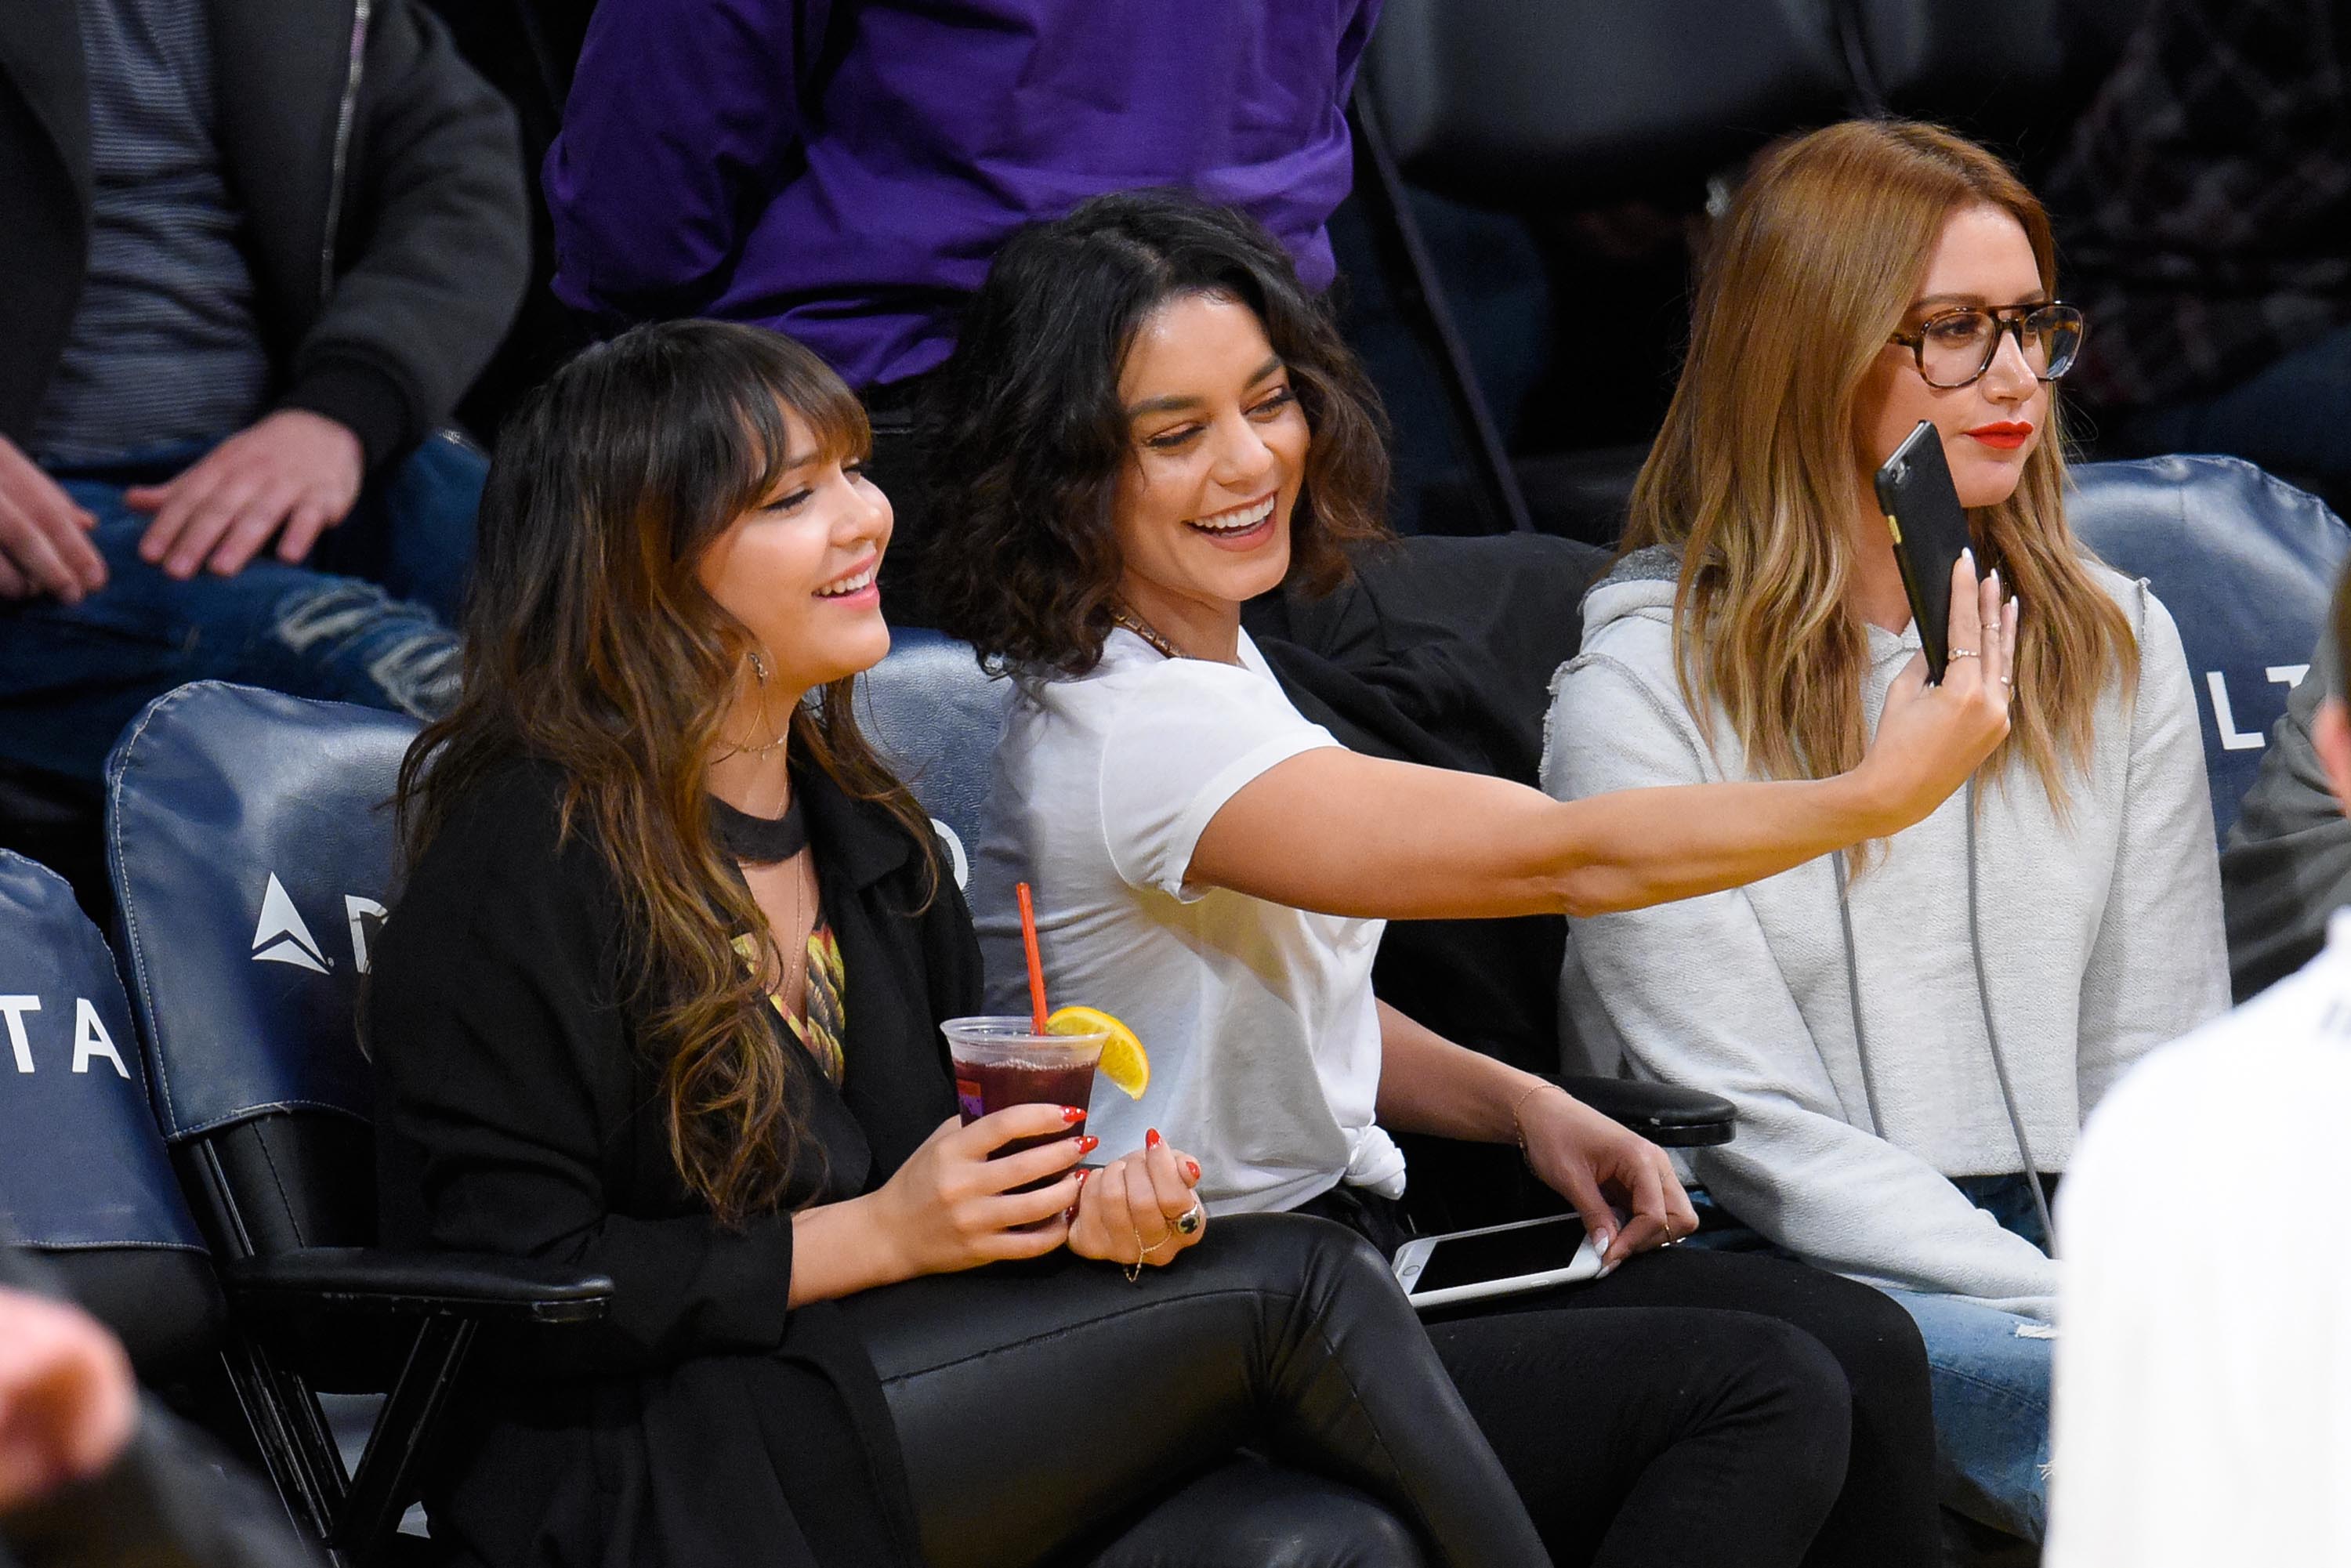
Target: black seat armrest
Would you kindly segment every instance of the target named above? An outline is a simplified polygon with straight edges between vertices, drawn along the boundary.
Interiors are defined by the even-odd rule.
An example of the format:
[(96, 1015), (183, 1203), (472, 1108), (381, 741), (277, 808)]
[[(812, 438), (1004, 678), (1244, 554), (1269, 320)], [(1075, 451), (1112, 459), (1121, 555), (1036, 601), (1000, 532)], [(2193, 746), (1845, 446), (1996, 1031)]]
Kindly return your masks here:
[(1580, 1102), (1665, 1147), (1703, 1147), (1729, 1143), (1735, 1134), (1736, 1110), (1729, 1101), (1698, 1090), (1643, 1081), (1585, 1075), (1554, 1075), (1556, 1081)]
[(444, 1316), (475, 1320), (562, 1323), (601, 1321), (609, 1314), (614, 1287), (610, 1278), (562, 1265), (488, 1254), (350, 1248), (304, 1248), (231, 1261), (222, 1274), (235, 1304), (256, 1311), (287, 1312), (329, 1310), (403, 1316)]

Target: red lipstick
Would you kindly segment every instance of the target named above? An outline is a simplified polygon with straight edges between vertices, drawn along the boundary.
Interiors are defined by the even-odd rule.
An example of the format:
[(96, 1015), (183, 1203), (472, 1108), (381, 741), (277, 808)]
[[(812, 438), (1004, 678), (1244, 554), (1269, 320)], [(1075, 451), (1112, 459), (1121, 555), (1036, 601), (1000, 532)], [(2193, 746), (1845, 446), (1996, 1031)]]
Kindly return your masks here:
[(2013, 450), (2021, 446), (2030, 438), (2035, 427), (2029, 422), (1994, 422), (1968, 431), (1963, 434), (1989, 446), (2001, 450)]

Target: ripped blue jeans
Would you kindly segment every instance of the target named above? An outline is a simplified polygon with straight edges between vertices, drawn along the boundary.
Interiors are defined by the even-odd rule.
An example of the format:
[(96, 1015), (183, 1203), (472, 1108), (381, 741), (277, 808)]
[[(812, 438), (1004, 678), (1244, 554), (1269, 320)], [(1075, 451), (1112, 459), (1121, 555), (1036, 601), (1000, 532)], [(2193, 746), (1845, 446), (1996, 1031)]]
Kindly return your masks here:
[[(1944, 1504), (1978, 1521), (2035, 1543), (2045, 1539), (2053, 1341), (2039, 1322), (1964, 1298), (1888, 1291), (1915, 1320), (1928, 1348)], [(2008, 1229), (2046, 1250), (2048, 1243), (2023, 1176), (1959, 1177), (1953, 1184)]]
[[(0, 757), (96, 786), (117, 736), (150, 700), (186, 682), (214, 678), (431, 717), (455, 698), (458, 640), (432, 601), (453, 612), (471, 555), (473, 522), (486, 464), (478, 453), (438, 434), (369, 485), (349, 519), (324, 536), (310, 565), (288, 566), (265, 551), (235, 576), (173, 580), (139, 558), (136, 547), (151, 518), (123, 505), (125, 487), (172, 476), (203, 453), (200, 445), (158, 450), (108, 468), (52, 470), (68, 495), (99, 518), (93, 539), (108, 565), (107, 586), (75, 607), (49, 599), (0, 602)], [(364, 562), (391, 587), (329, 570), (345, 560)]]

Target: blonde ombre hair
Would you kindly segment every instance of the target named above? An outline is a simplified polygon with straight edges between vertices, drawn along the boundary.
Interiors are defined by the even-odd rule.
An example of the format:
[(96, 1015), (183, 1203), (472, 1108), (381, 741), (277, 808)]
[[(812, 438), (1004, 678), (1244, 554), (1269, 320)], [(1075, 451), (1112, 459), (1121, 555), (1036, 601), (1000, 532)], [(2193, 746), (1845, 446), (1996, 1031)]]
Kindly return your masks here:
[[(1681, 552), (1675, 620), (1676, 661), (1686, 701), (1719, 700), (1754, 771), (1773, 778), (1824, 777), (1855, 766), (1867, 749), (1861, 693), (1868, 660), (1865, 624), (1847, 604), (1863, 463), (1856, 426), (1861, 385), (1909, 309), (1949, 215), (1980, 203), (2007, 210), (2025, 229), (2048, 297), (2057, 298), (2053, 246), (2045, 210), (1998, 157), (1938, 126), (1856, 120), (1779, 144), (1761, 157), (1718, 228), (1697, 294), (1688, 353), (1664, 424), (1634, 488), (1624, 550), (1662, 543)], [(2058, 402), (2053, 383), (2048, 428), (2006, 502), (1970, 511), (1980, 568), (1996, 567), (2025, 607), (2015, 666), (2011, 734), (1990, 761), (1996, 775), (2019, 755), (2033, 768), (2061, 820), (2067, 805), (2066, 774), (2089, 758), (2096, 698), (2112, 671), (2135, 685), (2138, 652), (2124, 613), (2093, 577), (2064, 517)]]

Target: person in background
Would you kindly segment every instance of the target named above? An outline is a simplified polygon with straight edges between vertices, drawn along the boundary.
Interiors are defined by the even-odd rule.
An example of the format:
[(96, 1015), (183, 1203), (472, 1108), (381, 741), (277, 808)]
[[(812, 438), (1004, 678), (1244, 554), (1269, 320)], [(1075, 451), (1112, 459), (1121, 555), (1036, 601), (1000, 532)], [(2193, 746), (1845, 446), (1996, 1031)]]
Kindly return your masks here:
[(2333, 912), (2351, 900), (2351, 825), (2338, 805), (2315, 740), (2319, 715), (2343, 687), (2335, 640), (2331, 630), (2321, 636), (2305, 676), (2290, 694), (2285, 713), (2270, 731), (2255, 782), (2248, 791), (2221, 852), (2220, 872), (2234, 999), (2243, 1003), (2307, 964), (2325, 945)]
[(511, 112), (455, 54), (440, 24), (410, 0), (286, 5), (266, 0), (49, 0), (0, 10), (0, 758), (92, 784), (120, 728), (149, 698), (187, 680), (213, 676), (423, 714), (454, 692), (453, 616), (469, 563), (481, 455), (435, 430), (486, 359), (519, 301), (527, 264), (521, 170)]
[(2077, 376), (2101, 446), (2136, 453), (2219, 452), (2247, 457), (2321, 492), (2340, 513), (2351, 501), (2351, 251), (2341, 236), (2351, 230), (2351, 0), (2155, 0), (2044, 183), (2077, 301), (2099, 325), (2085, 345)]
[[(2062, 1193), (2053, 1487), (2047, 1568), (2201, 1568), (2224, 1562), (2346, 1568), (2351, 1558), (2351, 1257), (2310, 1224), (2306, 1197), (2333, 1188), (2342, 1165), (2332, 1123), (2351, 1102), (2351, 921), (2337, 887), (2322, 951), (2252, 1002), (2155, 1053), (2121, 1082), (2089, 1120)], [(2351, 575), (2336, 587), (2324, 660), (2303, 684), (2313, 695), (2307, 745), (2338, 816), (2351, 810), (2351, 717), (2338, 674), (2351, 640)], [(2183, 1158), (2199, 1151), (2260, 1150), (2263, 1186), (2286, 1201), (2248, 1203), (2240, 1186), (2183, 1174)]]
[(602, 0), (591, 20), (544, 182), (555, 225), (558, 296), (606, 324), (701, 315), (770, 326), (812, 347), (865, 399), (875, 434), (873, 476), (896, 503), (900, 540), (885, 590), (893, 621), (925, 614), (913, 575), (931, 529), (926, 455), (912, 423), (919, 386), (954, 346), (956, 319), (1003, 242), (1027, 222), (1061, 215), (1092, 194), (1141, 186), (1178, 185), (1249, 212), (1282, 241), (1311, 289), (1327, 288), (1335, 270), (1324, 223), (1350, 189), (1353, 162), (1345, 105), (1380, 0), (1201, 0), (1181, 6), (1106, 5), (1092, 0)]
[(211, 1444), (151, 1400), (142, 1400), (122, 1346), (102, 1324), (54, 1293), (54, 1280), (0, 1233), (0, 1568), (112, 1568), (130, 1563), (165, 1568), (302, 1568), (318, 1561), (286, 1529), (282, 1505), (216, 1454)]
[[(1731, 892), (1660, 908), (1573, 919), (1561, 1003), (1597, 1071), (1628, 1061), (1641, 1075), (1725, 1094), (1739, 1109), (1738, 1137), (1689, 1161), (1729, 1229), (1893, 1293), (1919, 1322), (1933, 1367), (1947, 1506), (1981, 1525), (2032, 1541), (2043, 1532), (2053, 1265), (2042, 1190), (2066, 1168), (2080, 1118), (2145, 1051), (2220, 1011), (2227, 998), (2218, 883), (2198, 715), (2178, 630), (2149, 590), (2095, 561), (2067, 529), (2055, 390), (2084, 325), (2059, 299), (2049, 225), (2038, 203), (1998, 158), (1943, 130), (1901, 121), (1849, 121), (1785, 143), (1761, 159), (1724, 219), (1696, 300), (1688, 356), (1662, 433), (1637, 482), (1623, 558), (1585, 599), (1583, 652), (1555, 679), (1544, 784), (1562, 799), (1719, 779), (1816, 778), (1856, 760), (1920, 643), (1872, 473), (1923, 420), (1936, 428), (1983, 564), (2024, 604), (2011, 736), (1963, 790), (1918, 825)], [(1954, 632), (1949, 680), (1991, 650)]]

